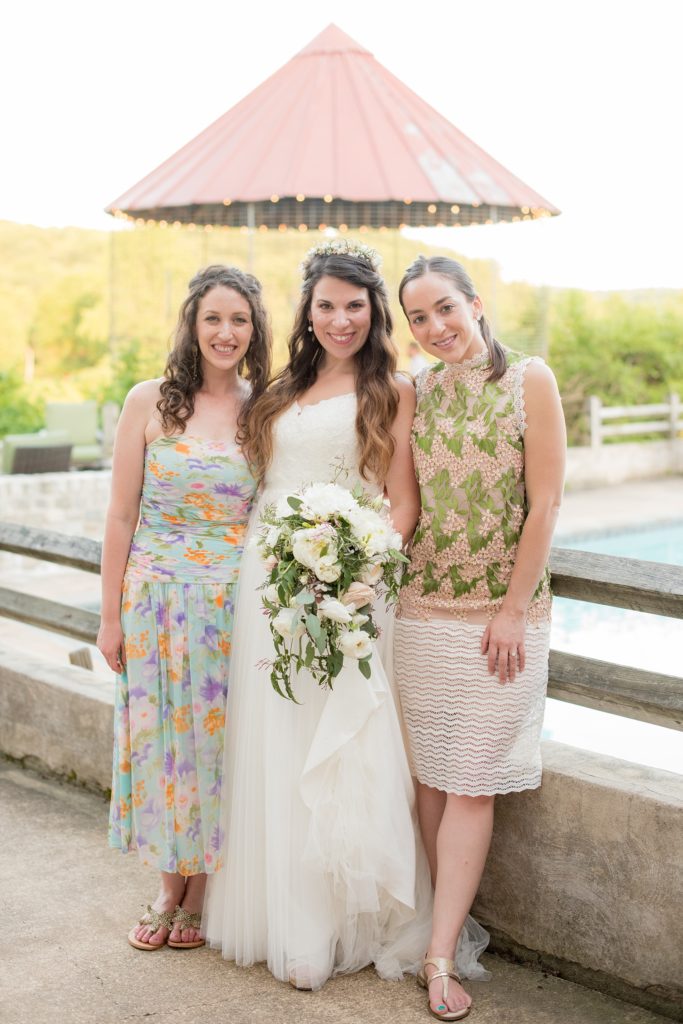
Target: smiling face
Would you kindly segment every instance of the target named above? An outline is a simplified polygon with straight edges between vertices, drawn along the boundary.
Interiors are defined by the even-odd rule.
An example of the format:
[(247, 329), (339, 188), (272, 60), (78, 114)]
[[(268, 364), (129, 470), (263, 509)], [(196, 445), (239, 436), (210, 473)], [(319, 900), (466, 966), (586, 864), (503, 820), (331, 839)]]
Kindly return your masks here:
[(471, 300), (462, 292), (457, 289), (449, 277), (433, 272), (429, 272), (408, 282), (403, 289), (402, 302), (413, 335), (424, 351), (448, 363), (457, 363), (475, 357), (487, 349), (479, 327), (478, 320), (482, 313), (482, 304), (478, 296)]
[(327, 275), (320, 278), (313, 289), (309, 316), (314, 334), (324, 351), (327, 360), (351, 360), (360, 350), (367, 340), (372, 321), (372, 310), (368, 290), (337, 278)]
[(233, 289), (220, 285), (209, 290), (200, 300), (197, 311), (196, 326), (197, 338), (204, 374), (210, 366), (217, 370), (230, 371), (235, 370), (246, 353), (253, 334), (252, 312), (248, 300)]

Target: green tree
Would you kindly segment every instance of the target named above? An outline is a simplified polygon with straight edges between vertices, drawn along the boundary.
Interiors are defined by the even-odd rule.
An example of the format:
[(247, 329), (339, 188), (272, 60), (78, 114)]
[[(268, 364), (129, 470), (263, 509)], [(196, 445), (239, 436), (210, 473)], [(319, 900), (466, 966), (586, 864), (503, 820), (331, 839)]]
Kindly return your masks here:
[(27, 395), (24, 387), (17, 373), (12, 371), (6, 372), (0, 371), (0, 438), (8, 434), (33, 432), (44, 426), (44, 410), (42, 403), (31, 401)]

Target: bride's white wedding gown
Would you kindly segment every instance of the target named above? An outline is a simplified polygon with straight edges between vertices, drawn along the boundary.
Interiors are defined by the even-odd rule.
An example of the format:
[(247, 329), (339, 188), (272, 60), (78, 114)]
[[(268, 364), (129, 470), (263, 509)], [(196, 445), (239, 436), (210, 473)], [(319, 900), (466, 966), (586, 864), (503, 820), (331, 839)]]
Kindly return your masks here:
[[(372, 675), (368, 681), (348, 657), (332, 691), (323, 691), (306, 672), (292, 679), (298, 706), (273, 691), (266, 663), (274, 654), (258, 588), (267, 574), (257, 550), (245, 544), (234, 624), (227, 713), (222, 799), (225, 859), (222, 870), (212, 877), (203, 915), (208, 943), (221, 948), (224, 957), (244, 966), (264, 960), (275, 977), (318, 989), (331, 974), (355, 971), (373, 962), (382, 978), (396, 978), (419, 967), (429, 939), (432, 894), (426, 859), (415, 827), (413, 788), (396, 707), (383, 662), (383, 648), (391, 649), (390, 618), (371, 660)], [(259, 522), (259, 508), (309, 483), (331, 481), (342, 461), (348, 472), (336, 481), (351, 488), (359, 481), (355, 394), (346, 394), (303, 408), (294, 403), (275, 423), (273, 460), (249, 529), (252, 537)], [(487, 943), (488, 934), (469, 918), (459, 949), (458, 967), (468, 978), (486, 974), (475, 960)]]

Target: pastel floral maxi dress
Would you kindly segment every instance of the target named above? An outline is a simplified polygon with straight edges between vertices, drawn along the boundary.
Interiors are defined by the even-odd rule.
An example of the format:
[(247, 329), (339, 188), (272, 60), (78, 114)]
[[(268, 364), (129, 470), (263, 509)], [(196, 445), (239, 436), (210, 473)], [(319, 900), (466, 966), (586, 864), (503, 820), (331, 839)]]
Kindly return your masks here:
[(219, 815), (227, 686), (235, 591), (247, 521), (256, 486), (241, 451), (232, 443), (185, 436), (159, 438), (146, 447), (140, 519), (130, 550), (123, 586), (121, 619), (125, 639), (126, 667), (117, 679), (112, 793), (109, 830), (109, 845), (125, 852), (136, 848), (143, 863), (164, 871), (188, 875), (220, 869), (222, 838)]

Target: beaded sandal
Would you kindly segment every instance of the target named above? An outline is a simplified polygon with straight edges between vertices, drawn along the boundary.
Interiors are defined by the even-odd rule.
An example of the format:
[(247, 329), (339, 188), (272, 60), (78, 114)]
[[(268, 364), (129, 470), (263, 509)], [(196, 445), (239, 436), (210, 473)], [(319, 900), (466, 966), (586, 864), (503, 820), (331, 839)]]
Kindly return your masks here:
[[(454, 961), (443, 957), (425, 957), (422, 968), (417, 974), (416, 978), (418, 985), (429, 991), (429, 985), (435, 978), (442, 978), (442, 998), (443, 1012), (432, 1009), (428, 996), (428, 1008), (433, 1017), (442, 1021), (455, 1021), (464, 1019), (470, 1012), (470, 1007), (452, 1011), (447, 1009), (448, 985), (449, 977), (461, 985), (461, 979), (455, 970)], [(437, 969), (431, 976), (427, 975), (426, 970), (427, 966), (433, 966)]]
[[(201, 913), (190, 913), (179, 906), (176, 906), (172, 919), (173, 926), (178, 925), (181, 931), (190, 928), (199, 930), (201, 926)], [(188, 942), (167, 939), (167, 944), (171, 947), (177, 949), (190, 949), (199, 948), (205, 945), (205, 938), (201, 938)]]
[[(140, 920), (138, 925), (147, 925), (151, 930), (153, 934), (161, 927), (167, 928), (169, 935), (173, 927), (173, 916), (170, 911), (158, 912), (148, 905), (146, 912)], [(160, 943), (154, 943), (145, 942), (137, 938), (134, 933), (138, 926), (136, 926), (127, 934), (128, 941), (134, 948), (146, 951), (155, 951), (163, 948), (167, 941), (166, 939)]]

